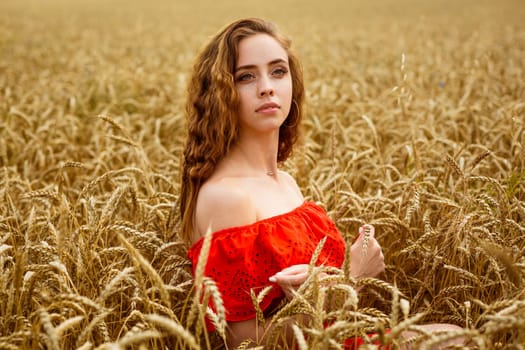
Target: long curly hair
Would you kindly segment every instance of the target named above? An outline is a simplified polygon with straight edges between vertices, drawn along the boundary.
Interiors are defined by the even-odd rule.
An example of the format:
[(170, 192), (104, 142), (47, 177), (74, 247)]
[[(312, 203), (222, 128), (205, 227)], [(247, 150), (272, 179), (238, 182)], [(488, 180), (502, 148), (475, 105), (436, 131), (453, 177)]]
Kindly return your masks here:
[(181, 190), (179, 200), (181, 223), (181, 236), (188, 244), (192, 240), (196, 201), (201, 186), (213, 173), (217, 164), (227, 153), (237, 140), (239, 127), (238, 116), (239, 101), (234, 80), (234, 72), (237, 64), (239, 43), (245, 38), (257, 34), (263, 33), (275, 38), (287, 52), (292, 82), (292, 102), (290, 112), (279, 130), (278, 163), (286, 160), (291, 153), (294, 144), (297, 140), (299, 131), (298, 127), (302, 118), (302, 108), (304, 96), (304, 87), (302, 70), (299, 61), (290, 48), (292, 42), (282, 35), (272, 23), (256, 18), (249, 18), (235, 21), (226, 26), (216, 34), (197, 56), (188, 85), (186, 107), (188, 131), (182, 162), (181, 181)]

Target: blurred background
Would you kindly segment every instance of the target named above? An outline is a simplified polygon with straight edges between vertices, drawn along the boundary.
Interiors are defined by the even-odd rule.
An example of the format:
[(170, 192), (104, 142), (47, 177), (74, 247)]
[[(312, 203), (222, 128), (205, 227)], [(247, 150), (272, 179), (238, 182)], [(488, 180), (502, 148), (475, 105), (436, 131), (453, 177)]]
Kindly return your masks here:
[[(361, 295), (365, 306), (376, 305), (383, 315), (365, 307), (367, 322), (385, 321), (392, 309), (391, 326), (399, 322), (390, 293), (394, 285), (410, 300), (410, 314), (425, 312), (424, 321), (452, 322), (467, 328), (473, 337), (485, 341), (487, 348), (522, 349), (524, 344), (525, 204), (525, 0), (371, 0), (367, 1), (333, 0), (228, 1), (206, 0), (0, 0), (0, 336), (0, 345), (9, 349), (38, 348), (90, 349), (152, 326), (142, 318), (146, 314), (167, 314), (171, 320), (185, 320), (187, 299), (192, 285), (185, 248), (178, 239), (173, 208), (179, 193), (179, 165), (184, 135), (185, 82), (198, 49), (225, 24), (240, 17), (262, 17), (275, 22), (290, 37), (303, 65), (307, 98), (303, 142), (284, 167), (295, 176), (307, 199), (322, 202), (349, 243), (362, 223), (374, 224), (388, 263), (384, 291)], [(171, 303), (159, 297), (154, 290), (168, 290)], [(152, 266), (144, 272), (137, 265)]]

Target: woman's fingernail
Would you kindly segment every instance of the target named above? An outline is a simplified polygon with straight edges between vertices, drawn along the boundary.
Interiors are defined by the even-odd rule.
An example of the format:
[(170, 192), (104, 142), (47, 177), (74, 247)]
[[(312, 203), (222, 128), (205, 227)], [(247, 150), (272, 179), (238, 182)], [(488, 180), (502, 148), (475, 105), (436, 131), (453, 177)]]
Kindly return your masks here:
[(269, 281), (275, 283), (276, 282), (276, 278), (274, 276), (270, 276), (272, 277), (269, 277)]

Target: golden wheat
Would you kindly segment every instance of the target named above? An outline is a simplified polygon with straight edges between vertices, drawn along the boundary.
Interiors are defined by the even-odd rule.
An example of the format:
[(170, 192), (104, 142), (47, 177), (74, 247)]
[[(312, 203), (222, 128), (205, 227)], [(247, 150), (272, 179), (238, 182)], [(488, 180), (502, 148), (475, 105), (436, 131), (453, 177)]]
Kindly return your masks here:
[[(185, 130), (184, 113), (185, 87), (193, 57), (210, 34), (234, 17), (258, 15), (273, 20), (292, 36), (305, 72), (307, 104), (301, 143), (283, 169), (293, 174), (308, 200), (320, 202), (334, 220), (349, 245), (363, 224), (373, 224), (385, 254), (386, 272), (382, 279), (351, 279), (348, 255), (341, 270), (311, 268), (310, 278), (272, 319), (269, 343), (276, 344), (287, 326), (300, 349), (340, 347), (343, 338), (360, 334), (367, 343), (362, 348), (373, 349), (372, 340), (395, 347), (404, 343), (403, 332), (411, 331), (410, 344), (425, 349), (454, 337), (464, 337), (477, 349), (513, 349), (523, 347), (525, 330), (523, 280), (525, 276), (525, 84), (523, 79), (525, 47), (524, 7), (519, 0), (415, 3), (407, 0), (382, 0), (376, 3), (337, 1), (320, 3), (313, 1), (268, 3), (242, 2), (181, 2), (132, 0), (125, 2), (51, 0), (44, 2), (6, 0), (0, 3), (0, 270), (0, 349), (150, 349), (223, 348), (227, 324), (219, 288), (203, 274), (210, 238), (205, 239), (200, 264), (193, 279), (185, 245), (178, 237), (178, 217), (179, 168)], [(463, 327), (462, 331), (431, 335), (418, 325), (429, 322), (451, 322)], [(216, 325), (220, 334), (204, 332), (206, 316)], [(256, 308), (268, 290), (252, 296)], [(262, 348), (248, 340), (238, 348)], [(297, 322), (296, 314), (307, 316), (310, 321)], [(207, 307), (211, 299), (215, 312)]]

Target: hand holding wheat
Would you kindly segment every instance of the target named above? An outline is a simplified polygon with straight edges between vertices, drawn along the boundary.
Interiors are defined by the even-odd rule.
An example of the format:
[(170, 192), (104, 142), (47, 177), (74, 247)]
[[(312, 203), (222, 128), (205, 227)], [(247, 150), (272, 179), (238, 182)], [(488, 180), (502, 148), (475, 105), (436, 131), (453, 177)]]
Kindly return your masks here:
[(350, 269), (352, 277), (356, 278), (369, 277), (375, 277), (384, 271), (385, 268), (383, 252), (379, 244), (375, 238), (375, 231), (373, 226), (369, 225), (364, 225), (359, 228), (359, 233), (357, 237), (350, 248)]
[(309, 270), (309, 264), (299, 264), (297, 265), (293, 265), (285, 268), (269, 278), (270, 282), (273, 282), (279, 284), (285, 293), (286, 297), (290, 300), (293, 296), (292, 290), (297, 290), (304, 282), (307, 279)]

